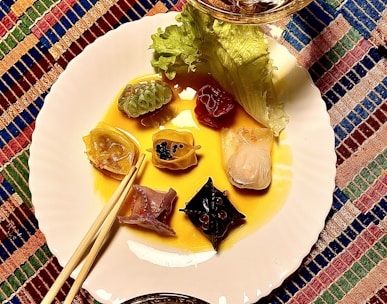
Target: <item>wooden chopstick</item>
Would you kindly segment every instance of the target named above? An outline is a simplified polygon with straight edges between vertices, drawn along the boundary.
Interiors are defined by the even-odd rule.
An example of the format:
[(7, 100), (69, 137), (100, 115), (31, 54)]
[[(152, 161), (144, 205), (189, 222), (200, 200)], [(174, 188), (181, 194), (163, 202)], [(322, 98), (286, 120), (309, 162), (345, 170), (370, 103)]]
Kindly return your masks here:
[[(125, 176), (109, 201), (101, 211), (71, 257), (42, 301), (41, 304), (50, 304), (53, 300), (63, 284), (68, 278), (72, 272), (78, 265), (91, 245), (94, 239), (94, 244), (90, 250), (86, 260), (66, 299), (67, 303), (71, 302), (77, 292), (85, 279), (103, 243), (103, 242), (111, 228), (118, 213), (127, 195), (144, 160), (145, 155), (141, 154), (135, 166), (130, 169), (129, 173)], [(97, 234), (100, 229), (98, 236)]]
[(142, 155), (136, 165), (137, 170), (136, 170), (126, 186), (125, 187), (123, 192), (116, 203), (106, 219), (102, 227), (100, 232), (97, 237), (83, 265), (68, 294), (63, 304), (68, 304), (72, 302), (73, 299), (79, 290), (84, 281), (88, 274), (94, 261), (98, 254), (113, 224), (116, 219), (118, 213), (121, 208), (130, 189), (135, 179), (136, 174), (142, 163), (145, 155)]

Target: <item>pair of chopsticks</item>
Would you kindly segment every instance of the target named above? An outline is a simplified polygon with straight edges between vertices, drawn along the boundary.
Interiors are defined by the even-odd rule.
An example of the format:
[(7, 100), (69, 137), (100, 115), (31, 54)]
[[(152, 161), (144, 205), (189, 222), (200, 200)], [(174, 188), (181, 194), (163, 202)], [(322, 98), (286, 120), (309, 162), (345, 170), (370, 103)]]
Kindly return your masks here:
[(54, 299), (56, 295), (72, 272), (79, 264), (89, 248), (91, 248), (87, 255), (84, 263), (67, 296), (63, 304), (68, 304), (72, 302), (73, 299), (79, 290), (87, 276), (116, 218), (118, 213), (124, 202), (127, 195), (131, 188), (144, 160), (145, 155), (141, 154), (135, 166), (131, 168), (129, 172), (124, 178), (109, 201), (102, 210), (95, 220), (71, 257), (42, 301), (41, 304), (50, 304)]

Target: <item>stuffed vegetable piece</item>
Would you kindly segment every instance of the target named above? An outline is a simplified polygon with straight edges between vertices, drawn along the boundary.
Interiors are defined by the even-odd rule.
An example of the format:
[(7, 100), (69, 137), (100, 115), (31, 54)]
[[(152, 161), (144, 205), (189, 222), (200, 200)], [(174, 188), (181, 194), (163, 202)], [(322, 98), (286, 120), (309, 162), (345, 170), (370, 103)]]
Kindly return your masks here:
[(135, 118), (148, 113), (156, 110), (169, 103), (173, 98), (173, 92), (167, 83), (160, 80), (151, 80), (132, 84), (127, 84), (123, 90), (118, 100), (118, 109), (127, 115), (128, 117)]
[(153, 143), (153, 147), (147, 151), (152, 152), (152, 162), (155, 167), (174, 170), (183, 170), (196, 165), (198, 161), (197, 159), (196, 150), (200, 149), (201, 145), (194, 145), (194, 139), (192, 133), (183, 130), (163, 129), (154, 134), (152, 138)]
[(228, 93), (218, 86), (207, 84), (200, 88), (197, 93), (196, 105), (194, 111), (199, 122), (205, 125), (215, 129), (220, 129), (229, 125), (232, 121), (233, 116), (234, 112), (234, 100), (231, 94)]
[(173, 209), (174, 202), (177, 195), (176, 191), (171, 188), (166, 192), (157, 191), (145, 186), (137, 185), (133, 185), (134, 194), (131, 199), (131, 216), (118, 216), (119, 222), (123, 224), (136, 225), (154, 231), (159, 234), (165, 236), (175, 236), (176, 234), (174, 230), (168, 225), (168, 221)]
[(126, 175), (137, 160), (140, 148), (136, 140), (120, 130), (105, 123), (101, 122), (87, 135), (82, 138), (86, 146), (86, 154), (91, 164), (96, 168), (105, 174), (113, 178), (120, 180)]
[(183, 211), (194, 225), (209, 239), (214, 249), (217, 250), (221, 241), (226, 235), (230, 227), (246, 217), (235, 208), (228, 198), (226, 191), (220, 191), (215, 187), (211, 178), (208, 178), (208, 181), (203, 186), (186, 205), (184, 209), (179, 209), (179, 211)]
[(239, 188), (259, 190), (267, 188), (270, 185), (272, 177), (272, 165), (271, 152), (273, 140), (273, 134), (271, 130), (267, 128), (260, 128), (250, 129), (243, 128), (239, 129), (226, 129), (222, 130), (222, 145), (224, 166), (229, 180), (231, 184)]

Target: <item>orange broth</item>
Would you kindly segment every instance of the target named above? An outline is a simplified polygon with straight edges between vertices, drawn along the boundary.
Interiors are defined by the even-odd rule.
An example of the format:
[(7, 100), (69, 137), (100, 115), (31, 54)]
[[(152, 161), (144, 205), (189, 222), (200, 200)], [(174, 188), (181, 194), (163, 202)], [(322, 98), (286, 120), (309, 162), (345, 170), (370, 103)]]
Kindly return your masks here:
[[(162, 125), (166, 128), (183, 129), (193, 132), (195, 144), (202, 146), (197, 152), (198, 158), (198, 165), (187, 170), (181, 171), (162, 170), (153, 166), (151, 160), (151, 153), (145, 150), (152, 147), (152, 135), (158, 130), (158, 126), (144, 127), (141, 123), (141, 118), (129, 118), (117, 109), (117, 100), (120, 94), (115, 98), (102, 120), (110, 125), (124, 129), (133, 135), (140, 143), (142, 152), (147, 155), (143, 167), (135, 183), (166, 192), (171, 187), (175, 189), (178, 195), (170, 221), (170, 225), (176, 231), (177, 237), (162, 237), (151, 231), (147, 231), (136, 226), (128, 226), (131, 232), (148, 244), (159, 245), (196, 252), (212, 249), (210, 243), (179, 209), (183, 207), (205, 183), (211, 176), (215, 186), (222, 191), (227, 190), (229, 194), (229, 199), (238, 210), (246, 216), (245, 222), (241, 225), (231, 229), (227, 237), (221, 244), (220, 251), (230, 247), (239, 240), (252, 233), (264, 225), (280, 210), (287, 198), (292, 184), (292, 156), (290, 146), (282, 143), (286, 136), (286, 131), (282, 132), (279, 138), (275, 142), (272, 149), (273, 177), (270, 187), (263, 191), (245, 190), (237, 189), (230, 184), (223, 168), (221, 140), (220, 131), (211, 129), (200, 124), (197, 120), (193, 111), (195, 100), (183, 100), (178, 97), (178, 92), (184, 89), (186, 85), (196, 89), (211, 80), (201, 76), (200, 80), (185, 78), (185, 83), (178, 79), (174, 84), (175, 98), (168, 106), (168, 114), (172, 112), (178, 116)], [(95, 170), (95, 188), (106, 201), (111, 197), (119, 182), (112, 179)], [(244, 127), (249, 128), (257, 128), (262, 127), (254, 120), (238, 105), (236, 109), (236, 118), (231, 127), (236, 128)], [(157, 78), (156, 74), (136, 79), (130, 82), (147, 80)], [(129, 205), (127, 204), (120, 213), (130, 215)]]

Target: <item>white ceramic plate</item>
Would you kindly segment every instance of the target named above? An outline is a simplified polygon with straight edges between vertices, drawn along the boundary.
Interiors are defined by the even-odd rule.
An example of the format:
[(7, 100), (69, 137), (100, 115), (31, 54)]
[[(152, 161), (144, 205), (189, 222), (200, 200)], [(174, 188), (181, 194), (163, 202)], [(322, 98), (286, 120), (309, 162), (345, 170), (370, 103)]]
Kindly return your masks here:
[[(166, 258), (158, 249), (144, 248), (151, 259), (160, 254), (160, 259), (170, 259), (166, 263), (158, 265), (138, 256), (128, 248), (128, 229), (118, 229), (83, 285), (97, 300), (108, 303), (116, 303), (145, 294), (160, 292), (186, 294), (214, 303), (251, 303), (266, 295), (277, 286), (298, 267), (317, 239), (331, 205), (334, 186), (335, 167), (334, 136), (326, 109), (319, 92), (313, 85), (308, 73), (297, 65), (295, 60), (284, 47), (275, 44), (271, 46), (272, 56), (282, 78), (278, 97), (286, 100), (286, 110), (291, 118), (286, 130), (287, 140), (292, 149), (294, 178), (288, 199), (278, 213), (266, 224), (254, 233), (238, 242), (234, 247), (215, 256), (210, 252), (194, 255), (175, 254)], [(101, 199), (94, 191), (92, 167), (85, 159), (82, 137), (90, 131), (104, 115), (114, 96), (128, 80), (152, 71), (150, 64), (151, 52), (148, 48), (151, 42), (150, 34), (174, 22), (175, 12), (144, 18), (138, 21), (125, 24), (98, 39), (71, 62), (53, 86), (38, 117), (31, 147), (30, 168), (30, 185), (33, 202), (40, 227), (46, 236), (49, 247), (62, 265), (66, 263), (102, 207)], [(185, 260), (185, 267), (171, 263), (172, 258)], [(139, 245), (135, 251), (144, 249)]]

